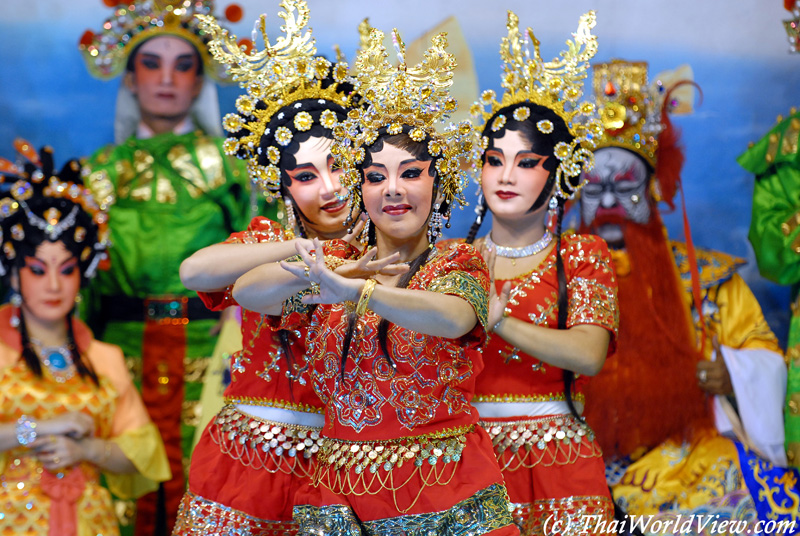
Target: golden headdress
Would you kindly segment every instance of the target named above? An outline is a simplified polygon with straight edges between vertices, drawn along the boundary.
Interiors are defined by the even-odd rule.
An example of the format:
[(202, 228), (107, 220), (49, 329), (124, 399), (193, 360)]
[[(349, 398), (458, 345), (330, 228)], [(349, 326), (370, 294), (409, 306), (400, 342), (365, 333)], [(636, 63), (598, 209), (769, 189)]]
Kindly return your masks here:
[[(556, 194), (563, 198), (571, 198), (582, 185), (569, 179), (580, 177), (582, 169), (591, 169), (594, 161), (590, 148), (594, 146), (595, 139), (603, 130), (596, 118), (594, 105), (589, 102), (580, 102), (583, 92), (583, 82), (587, 76), (589, 61), (597, 52), (597, 41), (591, 30), (595, 25), (595, 13), (591, 11), (581, 16), (577, 32), (573, 34), (573, 40), (567, 40), (568, 49), (560, 53), (560, 57), (545, 63), (540, 54), (538, 41), (529, 27), (524, 38), (519, 31), (519, 18), (509, 10), (507, 22), (508, 35), (502, 39), (500, 53), (504, 63), (501, 84), (505, 90), (499, 102), (493, 90), (483, 91), (480, 101), (471, 106), (472, 115), (483, 120), (484, 124), (494, 116), (489, 128), (495, 131), (502, 129), (508, 119), (502, 114), (496, 115), (502, 109), (519, 105), (514, 109), (513, 118), (522, 122), (530, 116), (530, 110), (523, 104), (530, 103), (545, 106), (562, 118), (574, 139), (571, 143), (561, 142), (555, 146), (555, 155), (561, 162), (556, 173)], [(537, 129), (544, 134), (552, 133), (554, 127), (551, 121), (545, 119), (537, 122)], [(485, 150), (489, 140), (484, 137), (481, 144)], [(533, 43), (532, 53), (528, 46)]]
[(597, 148), (614, 146), (627, 149), (641, 156), (652, 168), (656, 168), (656, 157), (658, 149), (658, 137), (663, 129), (662, 120), (662, 108), (664, 97), (664, 87), (658, 83), (648, 85), (648, 64), (644, 62), (630, 62), (616, 59), (612, 61), (594, 65), (593, 88), (601, 121), (604, 128), (603, 134), (596, 141)]
[(395, 68), (388, 60), (388, 55), (383, 45), (384, 33), (373, 28), (368, 46), (360, 50), (355, 64), (358, 93), (363, 97), (367, 105), (365, 110), (353, 109), (348, 114), (348, 119), (333, 130), (337, 141), (332, 150), (343, 171), (340, 181), (351, 193), (351, 208), (357, 208), (360, 202), (361, 173), (359, 166), (363, 163), (367, 148), (376, 141), (382, 129), (391, 135), (407, 131), (411, 139), (418, 142), (428, 139), (427, 148), (436, 161), (435, 166), (439, 179), (439, 187), (449, 207), (454, 200), (465, 205), (462, 193), (467, 181), (467, 174), (460, 168), (463, 159), (474, 157), (473, 128), (467, 120), (459, 124), (447, 124), (446, 120), (458, 105), (449, 93), (456, 61), (452, 54), (446, 51), (447, 41), (444, 33), (432, 38), (423, 61), (410, 68), (405, 61), (405, 46), (396, 29), (391, 32), (399, 63)]
[[(220, 27), (212, 17), (201, 16), (201, 27), (210, 35), (209, 48), (216, 60), (228, 66), (229, 73), (247, 92), (236, 100), (237, 113), (227, 114), (223, 120), (223, 125), (230, 134), (224, 145), (226, 153), (249, 161), (249, 174), (270, 192), (277, 192), (280, 188), (280, 147), (287, 147), (296, 133), (308, 131), (316, 123), (329, 130), (343, 117), (350, 98), (340, 85), (348, 81), (348, 68), (346, 63), (332, 64), (323, 57), (316, 57), (315, 42), (307, 26), (309, 10), (304, 0), (283, 0), (280, 4), (284, 11), (278, 14), (285, 22), (282, 28), (284, 34), (271, 44), (265, 28), (265, 15), (261, 15), (258, 24), (265, 48), (260, 51), (255, 43), (249, 53), (238, 46), (236, 37)], [(330, 101), (341, 107), (340, 117), (330, 107)], [(279, 126), (269, 127), (273, 119), (282, 122)]]
[[(91, 74), (102, 79), (110, 79), (122, 73), (125, 69), (128, 57), (137, 45), (150, 38), (159, 35), (170, 35), (183, 38), (192, 44), (197, 50), (204, 64), (206, 73), (216, 80), (224, 80), (224, 70), (209, 54), (207, 46), (209, 36), (201, 29), (196, 15), (213, 16), (214, 0), (123, 0), (119, 1), (111, 0), (110, 4), (114, 7), (114, 12), (104, 23), (101, 31), (96, 33), (90, 30), (85, 31), (79, 42), (79, 49), (82, 53)], [(235, 3), (226, 8), (226, 18), (232, 22), (236, 22), (241, 18), (242, 10)]]
[[(107, 179), (93, 185), (95, 193), (84, 184), (82, 169), (78, 160), (69, 160), (59, 173), (54, 168), (53, 150), (49, 147), (44, 147), (37, 153), (29, 142), (19, 138), (14, 141), (14, 145), (21, 158), (20, 165), (0, 157), (0, 192), (0, 242), (2, 246), (0, 253), (0, 276), (7, 275), (19, 255), (32, 248), (31, 242), (63, 240), (67, 248), (77, 256), (83, 277), (91, 278), (102, 260), (107, 259), (106, 250), (110, 245), (108, 225), (108, 209), (114, 201), (113, 186)], [(96, 199), (97, 193), (104, 195), (103, 199)]]

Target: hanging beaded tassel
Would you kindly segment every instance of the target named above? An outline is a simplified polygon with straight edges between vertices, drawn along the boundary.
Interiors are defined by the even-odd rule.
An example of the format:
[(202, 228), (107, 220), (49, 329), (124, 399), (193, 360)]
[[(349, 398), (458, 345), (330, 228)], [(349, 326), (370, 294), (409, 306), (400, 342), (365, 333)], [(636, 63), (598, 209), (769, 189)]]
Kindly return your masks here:
[(557, 216), (558, 202), (556, 196), (552, 196), (549, 201), (548, 210), (548, 220), (545, 226), (549, 229), (553, 229), (556, 223)]
[(294, 236), (298, 235), (297, 223), (291, 200), (285, 199), (286, 223), (286, 229), (290, 231)]
[(19, 312), (22, 302), (22, 297), (20, 293), (14, 290), (11, 295), (10, 302), (13, 307), (13, 311), (12, 315), (10, 319), (10, 325), (16, 329), (20, 323)]
[(439, 203), (435, 204), (435, 205), (429, 221), (429, 227), (427, 233), (428, 240), (431, 244), (435, 242), (437, 238), (441, 235), (442, 223), (443, 220), (442, 215), (439, 211), (440, 207)]
[(365, 224), (359, 239), (362, 245), (367, 246), (369, 242), (369, 234), (371, 221), (368, 214), (365, 221)]

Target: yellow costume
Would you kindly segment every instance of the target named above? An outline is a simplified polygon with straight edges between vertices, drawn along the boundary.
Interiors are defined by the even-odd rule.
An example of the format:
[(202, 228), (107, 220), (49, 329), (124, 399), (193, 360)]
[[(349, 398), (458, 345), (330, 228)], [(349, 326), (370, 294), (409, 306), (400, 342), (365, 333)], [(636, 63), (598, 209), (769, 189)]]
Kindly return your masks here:
[[(21, 344), (19, 332), (10, 326), (11, 308), (7, 306), (0, 309), (0, 423), (14, 422), (24, 414), (36, 420), (44, 420), (72, 411), (81, 411), (94, 417), (96, 437), (113, 440), (140, 472), (136, 474), (104, 474), (108, 486), (115, 495), (126, 498), (135, 498), (156, 489), (158, 482), (169, 479), (170, 474), (163, 445), (157, 429), (150, 420), (129, 375), (120, 348), (94, 340), (89, 330), (81, 322), (73, 321), (78, 346), (101, 380), (99, 386), (77, 375), (63, 382), (58, 382), (46, 372), (40, 379), (30, 371), (21, 358)], [(98, 534), (116, 535), (119, 531), (109, 491), (100, 485), (100, 472), (96, 466), (84, 462), (55, 475), (46, 471), (33, 452), (20, 446), (0, 453), (0, 534), (30, 535), (71, 534), (86, 536)], [(51, 532), (50, 523), (57, 509), (73, 509), (76, 527), (58, 526), (56, 532)]]
[[(710, 428), (696, 433), (690, 443), (670, 439), (653, 449), (630, 465), (617, 485), (613, 486), (614, 496), (627, 512), (633, 514), (652, 514), (666, 509), (687, 511), (721, 500), (724, 496), (740, 490), (746, 493), (743, 471), (735, 442)], [(707, 340), (717, 337), (723, 356), (714, 356), (713, 344), (707, 343), (705, 347), (705, 359), (725, 359), (731, 374), (735, 392), (738, 386), (729, 356), (729, 351), (766, 350), (775, 354), (773, 360), (780, 366), (778, 358), (781, 354), (777, 339), (768, 326), (757, 301), (747, 285), (734, 270), (741, 261), (722, 253), (698, 250), (703, 315), (707, 332)], [(701, 327), (693, 305), (690, 273), (685, 244), (672, 241), (671, 250), (684, 290), (686, 318), (692, 318), (699, 339)], [(730, 401), (708, 399), (709, 407), (713, 406), (718, 428), (749, 441), (734, 411), (726, 410)], [(761, 450), (781, 450), (780, 443), (770, 446), (760, 445)], [(731, 415), (732, 426), (725, 426), (725, 420)], [(746, 409), (741, 401), (739, 412)], [(726, 414), (721, 422), (720, 413)], [(780, 420), (780, 413), (774, 416)]]

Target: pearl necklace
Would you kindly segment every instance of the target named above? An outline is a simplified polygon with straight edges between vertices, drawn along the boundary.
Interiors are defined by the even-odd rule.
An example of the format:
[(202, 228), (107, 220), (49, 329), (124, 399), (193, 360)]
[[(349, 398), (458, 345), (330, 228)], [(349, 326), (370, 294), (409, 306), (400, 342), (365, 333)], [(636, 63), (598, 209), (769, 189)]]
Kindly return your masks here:
[(490, 234), (485, 237), (485, 244), (489, 250), (494, 250), (497, 256), (514, 259), (526, 257), (534, 255), (542, 251), (551, 243), (553, 236), (551, 232), (546, 229), (544, 235), (538, 240), (532, 244), (520, 247), (508, 247), (495, 244), (491, 239)]
[(76, 371), (71, 351), (68, 345), (60, 346), (50, 346), (44, 345), (41, 341), (31, 338), (30, 340), (40, 360), (46, 367), (55, 380), (59, 383), (64, 383), (73, 377)]

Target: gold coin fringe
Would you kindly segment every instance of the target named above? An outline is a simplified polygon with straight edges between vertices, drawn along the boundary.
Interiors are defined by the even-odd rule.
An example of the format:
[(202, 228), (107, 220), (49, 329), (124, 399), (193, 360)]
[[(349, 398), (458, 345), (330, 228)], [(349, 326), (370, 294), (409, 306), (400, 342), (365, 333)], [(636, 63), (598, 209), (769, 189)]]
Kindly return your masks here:
[(319, 428), (276, 422), (257, 418), (239, 411), (235, 406), (225, 406), (216, 417), (209, 431), (214, 442), (220, 447), (220, 451), (243, 464), (256, 470), (265, 470), (272, 473), (279, 472), (309, 478), (313, 472), (313, 459), (323, 443)]
[(529, 469), (538, 466), (566, 465), (574, 463), (579, 458), (602, 457), (602, 451), (594, 440), (594, 433), (587, 425), (570, 415), (561, 415), (505, 422), (497, 421), (481, 421), (481, 425), (490, 436), (502, 470), (507, 471), (515, 471), (521, 468)]

